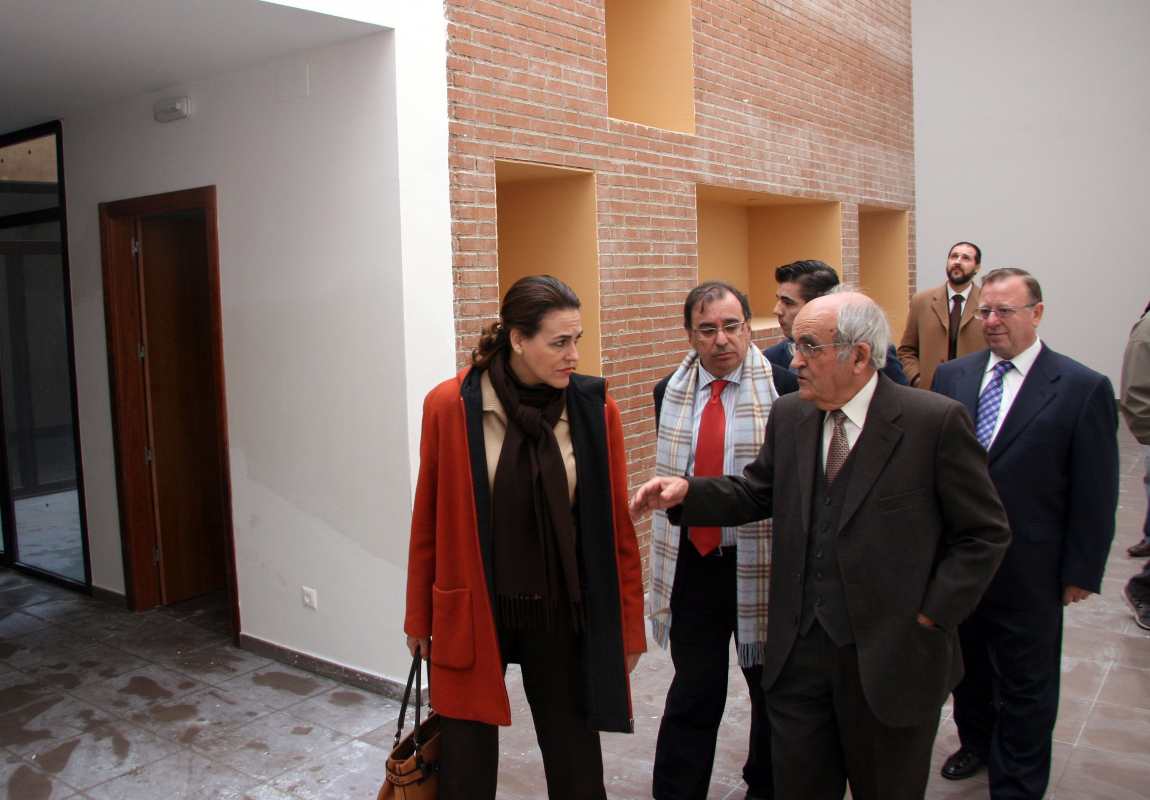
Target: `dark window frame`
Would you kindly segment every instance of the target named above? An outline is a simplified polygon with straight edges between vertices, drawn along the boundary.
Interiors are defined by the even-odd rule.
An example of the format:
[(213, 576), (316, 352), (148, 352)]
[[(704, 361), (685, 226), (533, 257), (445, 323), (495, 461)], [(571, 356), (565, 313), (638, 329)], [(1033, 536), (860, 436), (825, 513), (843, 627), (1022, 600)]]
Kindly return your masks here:
[[(3, 523), (3, 553), (0, 557), (0, 563), (65, 587), (91, 593), (91, 564), (86, 510), (79, 414), (76, 385), (75, 355), (66, 206), (66, 186), (64, 169), (62, 124), (57, 120), (0, 135), (0, 148), (51, 135), (55, 137), (56, 153), (58, 206), (52, 208), (0, 216), (0, 230), (56, 221), (59, 225), (61, 262), (68, 369), (71, 392), (70, 400), (76, 477), (75, 481), (84, 572), (83, 582), (45, 570), (37, 566), (20, 562), (14, 508), (14, 500), (11, 486), (6, 441), (0, 447), (0, 517)], [(2, 403), (0, 403), (0, 434), (6, 436)]]

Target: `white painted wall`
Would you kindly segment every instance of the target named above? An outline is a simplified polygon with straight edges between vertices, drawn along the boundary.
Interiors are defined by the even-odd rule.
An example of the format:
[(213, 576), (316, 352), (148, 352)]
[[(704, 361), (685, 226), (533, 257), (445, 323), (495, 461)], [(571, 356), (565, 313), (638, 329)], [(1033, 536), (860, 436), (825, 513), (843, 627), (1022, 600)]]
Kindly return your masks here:
[(912, 0), (916, 134), (918, 278), (920, 289), (943, 283), (946, 249), (957, 240), (970, 239), (984, 248), (983, 268), (1018, 265), (1032, 271), (1043, 285), (1047, 312), (1039, 333), (1049, 345), (1105, 373), (1117, 384), (1123, 347), (1130, 328), (1150, 298), (1150, 270), (1143, 260), (1150, 179), (1150, 4), (1142, 0), (1031, 0), (1027, 2)]
[[(305, 53), (253, 69), (191, 82), (63, 120), (80, 423), (94, 586), (124, 590), (105, 343), (97, 203), (205, 185), (217, 186), (224, 352), (235, 534), (242, 632), (370, 673), (399, 677), (406, 671), (402, 621), (409, 516), (422, 395), (454, 369), (448, 197), (444, 19), (439, 8), (397, 13), (392, 31)], [(195, 112), (188, 120), (160, 126), (150, 118), (154, 99), (176, 93), (192, 96)], [(318, 613), (301, 607), (300, 585), (318, 589)]]
[(394, 30), (395, 102), (397, 111), (398, 167), (403, 286), (406, 369), (407, 426), (410, 451), (412, 492), (418, 468), (419, 437), (423, 398), (429, 390), (454, 372), (455, 357), (453, 288), (451, 262), (446, 63), (447, 28), (442, 3), (405, 0), (261, 0), (377, 25)]

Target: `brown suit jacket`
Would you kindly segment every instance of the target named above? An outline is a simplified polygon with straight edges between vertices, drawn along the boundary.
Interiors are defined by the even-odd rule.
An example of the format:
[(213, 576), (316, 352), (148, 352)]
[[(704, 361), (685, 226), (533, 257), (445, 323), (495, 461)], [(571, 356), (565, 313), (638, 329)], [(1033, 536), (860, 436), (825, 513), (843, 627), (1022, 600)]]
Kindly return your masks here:
[[(986, 453), (977, 442), (969, 415), (961, 404), (939, 395), (903, 387), (880, 375), (862, 432), (850, 455), (853, 462), (841, 517), (837, 550), (863, 690), (874, 714), (887, 725), (912, 725), (936, 719), (943, 701), (962, 676), (962, 660), (956, 626), (973, 611), (992, 578), (1011, 540), (1006, 515), (987, 472)], [(812, 499), (824, 414), (811, 403), (792, 393), (774, 402), (760, 454), (739, 477), (692, 478), (684, 504), (671, 511), (673, 523), (687, 525), (735, 525), (773, 516), (772, 572), (769, 593), (769, 632), (763, 667), (763, 685), (768, 691), (781, 672), (798, 634)], [(936, 622), (936, 628), (923, 627), (915, 620), (920, 611)]]
[[(929, 390), (936, 367), (947, 359), (949, 310), (946, 283), (938, 287), (915, 294), (911, 301), (905, 330), (897, 353), (910, 385)], [(985, 349), (986, 344), (982, 334), (982, 322), (975, 315), (981, 288), (975, 284), (963, 309), (957, 351), (959, 356)]]

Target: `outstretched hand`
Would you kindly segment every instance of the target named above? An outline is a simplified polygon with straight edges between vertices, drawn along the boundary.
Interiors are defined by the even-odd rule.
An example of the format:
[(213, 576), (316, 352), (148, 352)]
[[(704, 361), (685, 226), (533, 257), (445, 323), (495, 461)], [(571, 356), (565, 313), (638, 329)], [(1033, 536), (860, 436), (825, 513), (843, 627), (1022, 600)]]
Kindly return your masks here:
[(665, 509), (681, 504), (687, 493), (689, 483), (682, 477), (657, 477), (650, 480), (641, 487), (630, 500), (629, 508), (632, 519), (637, 520), (647, 513), (657, 509)]

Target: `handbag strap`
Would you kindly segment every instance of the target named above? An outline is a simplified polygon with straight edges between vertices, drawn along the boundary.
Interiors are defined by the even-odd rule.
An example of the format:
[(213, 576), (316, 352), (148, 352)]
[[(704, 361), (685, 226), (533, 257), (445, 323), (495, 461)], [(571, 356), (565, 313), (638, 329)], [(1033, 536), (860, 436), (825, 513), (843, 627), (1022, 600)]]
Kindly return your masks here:
[(420, 672), (420, 667), (421, 653), (417, 652), (414, 657), (407, 681), (404, 695), (401, 704), (400, 713), (397, 722), (397, 731), (395, 737), (395, 745), (399, 743), (405, 723), (407, 710), (413, 684)]
[[(420, 738), (422, 694), (422, 676), (421, 661), (423, 655), (422, 651), (417, 651), (413, 658), (412, 664), (409, 673), (398, 719), (395, 740), (397, 746), (401, 738), (406, 719), (407, 708), (411, 698), (411, 692), (414, 684), (415, 691), (414, 714), (413, 743), (417, 753), (422, 742)], [(428, 683), (430, 690), (430, 662), (429, 660)], [(430, 644), (429, 646), (428, 659), (430, 658)]]
[(422, 688), (422, 671), (418, 656), (417, 657), (415, 685), (414, 721), (413, 734), (413, 746), (418, 759), (422, 742), (420, 736), (421, 724)]

